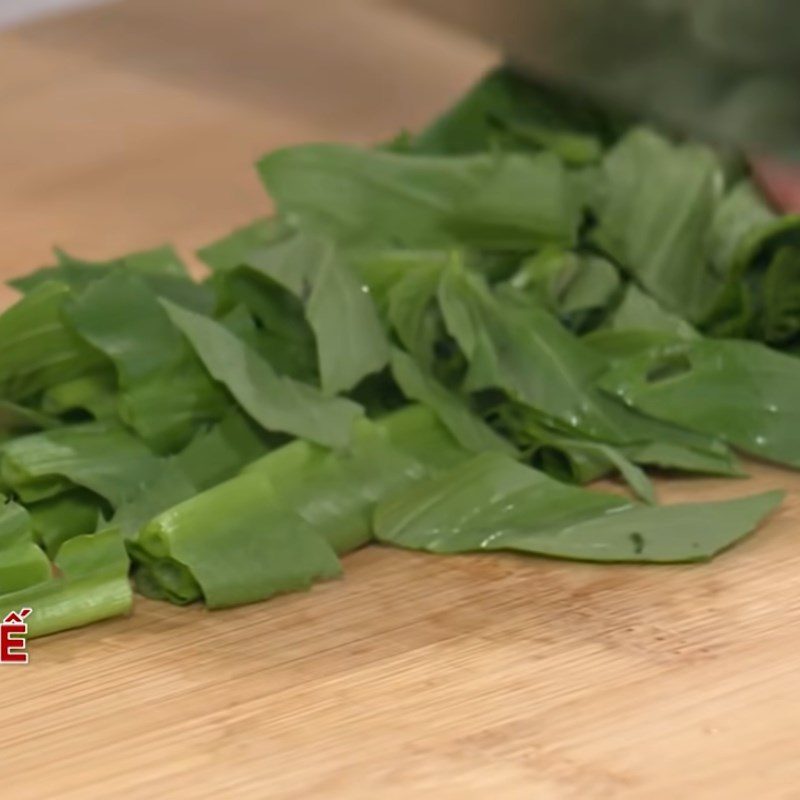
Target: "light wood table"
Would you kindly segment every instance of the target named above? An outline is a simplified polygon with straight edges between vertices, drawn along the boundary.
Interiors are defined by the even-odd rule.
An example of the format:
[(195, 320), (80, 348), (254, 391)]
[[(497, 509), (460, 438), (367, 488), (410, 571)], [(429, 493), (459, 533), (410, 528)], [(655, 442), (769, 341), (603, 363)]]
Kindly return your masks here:
[[(137, 600), (134, 616), (32, 642), (30, 666), (1, 668), (0, 796), (21, 799), (199, 798), (421, 800), (652, 798), (800, 798), (800, 509), (797, 476), (760, 466), (748, 482), (677, 480), (661, 487), (665, 501), (733, 496), (780, 485), (793, 491), (783, 509), (755, 537), (709, 566), (654, 568), (598, 567), (506, 556), (441, 558), (373, 548), (345, 558), (346, 579), (255, 606), (215, 613)], [(467, 86), (492, 60), (492, 55), (441, 30), (370, 2), (289, 3), (265, 0), (144, 0), (103, 8), (0, 36), (0, 264), (6, 277), (45, 262), (52, 243), (82, 255), (104, 257), (171, 239), (186, 253), (268, 208), (250, 164), (263, 150), (308, 139), (370, 141), (421, 123)]]

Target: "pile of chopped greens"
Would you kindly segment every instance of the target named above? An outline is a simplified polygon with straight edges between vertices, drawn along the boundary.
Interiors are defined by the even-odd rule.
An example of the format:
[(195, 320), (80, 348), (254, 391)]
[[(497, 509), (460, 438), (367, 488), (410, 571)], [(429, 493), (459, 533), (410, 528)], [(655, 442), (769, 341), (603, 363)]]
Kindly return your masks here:
[[(621, 119), (497, 70), (426, 130), (371, 149), (332, 144), (298, 146), (272, 153), (258, 163), (259, 174), (277, 209), (274, 218), (257, 220), (199, 251), (211, 275), (195, 283), (170, 247), (92, 264), (58, 251), (56, 264), (11, 282), (23, 295), (0, 319), (0, 614), (29, 605), (31, 635), (41, 635), (127, 612), (132, 602), (130, 575), (140, 593), (179, 604), (202, 601), (211, 609), (253, 602), (341, 574), (340, 556), (372, 542), (441, 553), (501, 550), (596, 562), (687, 562), (708, 559), (749, 533), (782, 501), (780, 491), (721, 502), (659, 507), (647, 470), (734, 477), (745, 474), (733, 451), (800, 468), (800, 218), (780, 216), (761, 197), (741, 159)], [(629, 497), (582, 487), (608, 475), (629, 485)]]

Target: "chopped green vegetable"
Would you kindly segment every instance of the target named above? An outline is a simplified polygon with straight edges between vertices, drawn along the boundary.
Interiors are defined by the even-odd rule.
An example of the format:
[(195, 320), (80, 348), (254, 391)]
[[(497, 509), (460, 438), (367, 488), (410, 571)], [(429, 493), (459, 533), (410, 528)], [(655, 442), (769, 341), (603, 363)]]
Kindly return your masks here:
[(215, 276), (223, 312), (219, 320), (233, 333), (258, 352), (280, 374), (308, 383), (316, 383), (318, 379), (317, 353), (314, 334), (306, 319), (302, 303), (299, 298), (266, 276), (242, 267)]
[(752, 342), (699, 340), (695, 342), (659, 348), (617, 363), (601, 380), (602, 387), (644, 413), (689, 429), (715, 436), (751, 454), (800, 468), (800, 363), (794, 357), (775, 352), (762, 345)]
[(226, 271), (245, 264), (247, 256), (254, 250), (264, 245), (269, 245), (281, 238), (285, 231), (282, 225), (278, 221), (269, 219), (258, 219), (242, 227), (201, 249), (198, 254), (202, 261), (213, 270)]
[(663, 309), (656, 300), (641, 290), (633, 283), (627, 287), (621, 302), (613, 312), (601, 331), (627, 332), (645, 332), (663, 335), (664, 338), (687, 339), (697, 339), (699, 335), (695, 328), (679, 316)]
[[(24, 295), (0, 320), (0, 611), (31, 607), (30, 631), (37, 636), (125, 613), (131, 608), (130, 569), (141, 593), (180, 604), (201, 600), (211, 609), (256, 601), (340, 575), (340, 557), (373, 541), (437, 552), (505, 550), (590, 561), (681, 562), (708, 559), (752, 531), (781, 500), (777, 492), (726, 502), (660, 507), (648, 469), (742, 478), (733, 449), (800, 468), (800, 216), (781, 216), (762, 198), (741, 157), (670, 137), (554, 89), (536, 86), (504, 68), (493, 71), (431, 126), (374, 148), (324, 143), (287, 148), (263, 157), (257, 168), (277, 210), (208, 245), (198, 253), (213, 274), (198, 284), (169, 246), (93, 263), (56, 251), (56, 264), (12, 282)], [(636, 500), (579, 487), (608, 476), (622, 479)]]
[(465, 449), (476, 452), (491, 450), (513, 454), (515, 451), (513, 446), (496, 433), (471, 410), (465, 400), (439, 383), (433, 376), (425, 373), (410, 356), (399, 350), (393, 350), (391, 362), (393, 376), (408, 399), (423, 403), (432, 409), (454, 437)]
[[(332, 451), (298, 440), (250, 465), (242, 474), (166, 511), (144, 527), (131, 549), (138, 564), (137, 581), (144, 591), (179, 602), (190, 602), (202, 596), (211, 608), (259, 600), (276, 593), (305, 589), (316, 580), (334, 577), (340, 573), (335, 553), (341, 555), (367, 543), (371, 537), (370, 513), (377, 499), (462, 458), (464, 453), (448, 442), (435, 419), (423, 409), (410, 408), (378, 425), (362, 420), (350, 450)], [(416, 445), (431, 453), (431, 461), (423, 462), (415, 456)], [(440, 441), (444, 446), (431, 448)]]
[(186, 269), (174, 250), (169, 245), (151, 250), (130, 254), (118, 259), (94, 262), (76, 258), (59, 249), (55, 249), (56, 265), (42, 268), (24, 277), (10, 280), (9, 285), (26, 294), (49, 281), (57, 281), (68, 285), (72, 288), (81, 289), (109, 273), (116, 270), (128, 271), (144, 276), (170, 276), (180, 278), (187, 278)]
[(112, 369), (103, 365), (83, 375), (48, 387), (41, 395), (40, 404), (43, 411), (57, 417), (76, 412), (85, 412), (96, 420), (108, 422), (119, 421), (117, 397), (118, 384)]
[(322, 389), (329, 395), (351, 389), (364, 377), (383, 368), (388, 361), (388, 347), (383, 328), (368, 292), (332, 241), (319, 236), (300, 234), (288, 238), (270, 247), (253, 252), (245, 263), (261, 274), (281, 285), (303, 302), (307, 319), (315, 335)]
[(674, 145), (651, 131), (638, 129), (628, 134), (605, 158), (594, 205), (599, 222), (593, 237), (652, 297), (667, 309), (685, 316), (689, 322), (698, 321), (705, 314), (719, 287), (719, 282), (706, 261), (705, 243), (724, 185), (721, 163), (709, 149), (694, 144)]
[(103, 498), (85, 489), (77, 489), (28, 505), (31, 521), (31, 526), (34, 537), (50, 558), (54, 557), (64, 542), (78, 535), (92, 533), (96, 530), (105, 511)]
[(345, 398), (327, 398), (312, 386), (276, 374), (269, 364), (248, 346), (215, 321), (165, 302), (170, 317), (186, 336), (213, 377), (223, 383), (247, 412), (267, 430), (284, 432), (330, 446), (345, 446), (349, 440), (351, 425), (361, 413), (360, 407)]
[(29, 515), (25, 509), (3, 497), (0, 501), (0, 595), (24, 589), (47, 580), (51, 573), (50, 565), (44, 553), (33, 540)]
[(51, 428), (59, 425), (59, 421), (55, 418), (44, 413), (7, 401), (0, 401), (0, 433), (22, 433), (34, 430)]
[(113, 507), (117, 507), (137, 494), (158, 472), (160, 461), (143, 443), (121, 429), (98, 423), (84, 423), (41, 432), (21, 437), (6, 443), (0, 449), (0, 478), (26, 502), (30, 502), (54, 496), (75, 486), (82, 486), (105, 498)]
[(262, 430), (249, 418), (237, 409), (232, 409), (223, 419), (207, 430), (200, 431), (195, 438), (174, 460), (183, 472), (199, 490), (209, 488), (238, 473), (242, 467), (263, 455), (269, 448)]
[(418, 135), (410, 138), (408, 148), (414, 152), (442, 155), (456, 155), (483, 152), (497, 146), (517, 150), (543, 149), (556, 153), (566, 162), (579, 165), (596, 161), (601, 157), (604, 143), (613, 137), (613, 126), (607, 116), (590, 107), (583, 98), (577, 100), (521, 79), (509, 69), (499, 69), (491, 72), (451, 109)]
[(107, 618), (129, 613), (132, 606), (132, 593), (128, 577), (129, 561), (119, 534), (112, 529), (97, 534), (78, 536), (64, 543), (54, 561), (57, 574), (51, 579), (25, 589), (0, 595), (0, 617), (27, 606), (33, 610), (27, 620), (29, 637), (36, 637), (89, 624)]
[(64, 284), (49, 281), (39, 285), (30, 293), (0, 316), (0, 395), (7, 401), (24, 401), (49, 386), (78, 377), (102, 363), (102, 356), (82, 341), (61, 320), (61, 309), (71, 290)]
[[(396, 242), (413, 246), (449, 243), (461, 238), (477, 246), (526, 251), (548, 242), (574, 243), (580, 219), (580, 199), (559, 160), (552, 155), (494, 154), (457, 157), (415, 156), (337, 145), (311, 145), (274, 152), (259, 163), (262, 178), (282, 214), (289, 214), (346, 242)], [(538, 185), (538, 191), (529, 191), (531, 184)]]
[(65, 307), (66, 316), (80, 336), (111, 359), (118, 373), (120, 389), (118, 405), (121, 418), (159, 452), (171, 452), (187, 443), (197, 426), (220, 416), (225, 405), (225, 398), (215, 386), (159, 302), (157, 297), (136, 274), (112, 273), (88, 286), (81, 294)]
[[(340, 574), (339, 562), (331, 546), (297, 515), (286, 512), (269, 480), (253, 471), (189, 500), (190, 506), (179, 505), (145, 526), (133, 552), (141, 561), (147, 579), (139, 587), (146, 587), (148, 581), (160, 589), (159, 594), (175, 602), (188, 602), (198, 598), (200, 590), (207, 606), (215, 608), (257, 601), (280, 592), (307, 588), (316, 580), (333, 578)], [(180, 585), (170, 576), (171, 571), (180, 576)], [(189, 582), (187, 572), (194, 580)]]
[(674, 563), (706, 560), (722, 551), (753, 530), (780, 502), (784, 494), (777, 491), (726, 502), (685, 504), (658, 508), (638, 507), (619, 497), (562, 485), (543, 474), (496, 454), (483, 454), (444, 475), (415, 486), (379, 504), (375, 519), (376, 536), (380, 541), (414, 549), (451, 553), (485, 550), (514, 550), (541, 555), (590, 561)]
[(617, 269), (607, 259), (594, 255), (581, 255), (556, 248), (545, 248), (535, 256), (526, 260), (510, 282), (513, 287), (524, 291), (558, 317), (573, 330), (582, 330), (587, 327), (592, 327), (614, 301), (620, 290), (621, 282)]

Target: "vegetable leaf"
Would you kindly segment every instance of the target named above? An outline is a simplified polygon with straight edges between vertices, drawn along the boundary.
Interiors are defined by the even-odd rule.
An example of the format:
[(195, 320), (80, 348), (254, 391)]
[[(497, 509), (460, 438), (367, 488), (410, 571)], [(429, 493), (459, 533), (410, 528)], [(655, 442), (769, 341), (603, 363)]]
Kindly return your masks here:
[(274, 246), (251, 253), (247, 263), (255, 271), (279, 283), (304, 302), (307, 319), (315, 335), (322, 389), (328, 395), (351, 389), (364, 377), (383, 368), (388, 360), (388, 344), (372, 300), (352, 269), (331, 240), (308, 233), (300, 233)]
[(651, 131), (636, 129), (624, 137), (606, 157), (595, 203), (595, 210), (599, 221), (594, 237), (598, 244), (631, 274), (640, 285), (669, 311), (681, 314), (693, 323), (701, 319), (719, 290), (720, 280), (709, 267), (706, 257), (706, 238), (725, 184), (720, 163), (709, 149), (696, 145), (674, 145)]
[(0, 395), (7, 401), (21, 401), (52, 385), (81, 376), (103, 362), (103, 357), (83, 341), (62, 322), (61, 315), (62, 305), (71, 292), (65, 284), (47, 282), (39, 285), (19, 302), (0, 315)]
[(403, 392), (409, 400), (421, 402), (433, 410), (457, 441), (466, 449), (474, 452), (493, 451), (514, 454), (515, 448), (496, 433), (476, 415), (471, 411), (465, 400), (449, 390), (430, 375), (425, 373), (410, 356), (396, 348), (392, 353), (391, 362), (392, 374)]
[(360, 407), (347, 399), (326, 397), (313, 387), (277, 374), (269, 364), (244, 343), (217, 322), (171, 304), (163, 302), (171, 319), (181, 329), (212, 376), (225, 385), (244, 410), (267, 430), (284, 432), (330, 446), (344, 446), (349, 441), (353, 422), (362, 412)]
[(453, 157), (415, 156), (337, 145), (311, 145), (273, 152), (259, 163), (261, 177), (283, 214), (292, 216), (343, 241), (389, 242), (418, 247), (452, 242), (457, 235), (481, 247), (532, 249), (544, 242), (570, 243), (575, 239), (580, 218), (580, 201), (560, 162), (550, 154), (530, 156), (518, 154)]
[(214, 385), (159, 302), (155, 294), (135, 274), (113, 273), (89, 286), (65, 308), (65, 313), (79, 335), (111, 359), (117, 370), (121, 389), (119, 407), (122, 418), (158, 451), (167, 452), (180, 448), (188, 441), (197, 425), (220, 416), (225, 406), (225, 398)]
[(800, 408), (796, 399), (800, 396), (800, 365), (796, 358), (776, 352), (754, 342), (701, 340), (696, 342), (663, 347), (617, 363), (599, 382), (605, 390), (646, 414), (700, 432), (715, 436), (751, 454), (800, 468)]
[(9, 486), (26, 502), (51, 497), (77, 485), (89, 489), (107, 500), (113, 507), (117, 507), (137, 494), (158, 473), (160, 461), (145, 445), (122, 429), (99, 423), (86, 423), (41, 432), (17, 438), (4, 444), (1, 451), (0, 474), (4, 482)]
[(21, 590), (49, 579), (51, 572), (49, 561), (33, 539), (29, 515), (25, 509), (17, 504), (2, 498), (0, 503), (0, 594)]
[(138, 565), (137, 584), (148, 593), (183, 603), (203, 598), (210, 607), (255, 601), (279, 592), (304, 589), (317, 579), (334, 577), (340, 572), (335, 554), (343, 554), (367, 543), (372, 536), (371, 513), (376, 502), (390, 493), (461, 461), (465, 455), (426, 408), (409, 407), (379, 423), (360, 420), (351, 449), (344, 451), (329, 450), (303, 441), (295, 441), (250, 464), (239, 476), (198, 495), (155, 518), (143, 530), (131, 548)]
[(566, 486), (502, 456), (487, 454), (478, 456), (446, 474), (413, 487), (380, 503), (375, 516), (376, 536), (380, 541), (409, 548), (451, 553), (487, 550), (511, 550), (554, 557), (591, 561), (672, 563), (708, 560), (753, 530), (780, 502), (784, 493), (773, 492), (726, 502), (689, 504), (664, 507), (638, 507), (614, 496)]
[(29, 637), (35, 637), (85, 625), (107, 618), (129, 613), (132, 606), (132, 593), (128, 578), (129, 561), (118, 531), (108, 530), (96, 534), (77, 536), (64, 543), (54, 561), (58, 574), (52, 579), (18, 591), (0, 595), (0, 617), (23, 607), (31, 607), (33, 611), (27, 620)]

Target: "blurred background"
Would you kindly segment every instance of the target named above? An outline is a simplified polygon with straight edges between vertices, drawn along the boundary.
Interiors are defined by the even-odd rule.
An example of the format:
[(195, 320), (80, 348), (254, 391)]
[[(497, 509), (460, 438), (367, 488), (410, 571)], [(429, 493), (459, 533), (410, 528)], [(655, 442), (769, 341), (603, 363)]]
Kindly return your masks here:
[(0, 0), (0, 26), (4, 27), (17, 24), (46, 15), (60, 12), (72, 8), (97, 4), (107, 0)]
[(88, 258), (102, 258), (171, 240), (184, 254), (265, 212), (269, 204), (251, 166), (261, 154), (276, 147), (311, 140), (376, 141), (396, 134), (402, 127), (418, 127), (453, 100), (498, 58), (490, 49), (413, 13), (376, 0), (328, 0), (312, 3), (289, 0), (126, 0), (104, 3), (81, 0), (0, 0), (0, 175), (0, 216), (3, 239), (0, 273), (19, 274), (48, 261), (53, 244)]
[[(253, 162), (267, 150), (306, 141), (376, 142), (421, 125), (445, 108), (500, 57), (499, 53), (450, 27), (383, 0), (35, 0), (0, 0), (0, 215), (3, 237), (0, 277), (23, 273), (48, 261), (53, 244), (86, 258), (104, 258), (170, 241), (184, 254), (269, 210), (268, 201), (254, 174)], [(786, 206), (800, 208), (800, 176), (781, 164), (767, 168), (776, 195)], [(0, 288), (0, 304), (11, 296)]]

